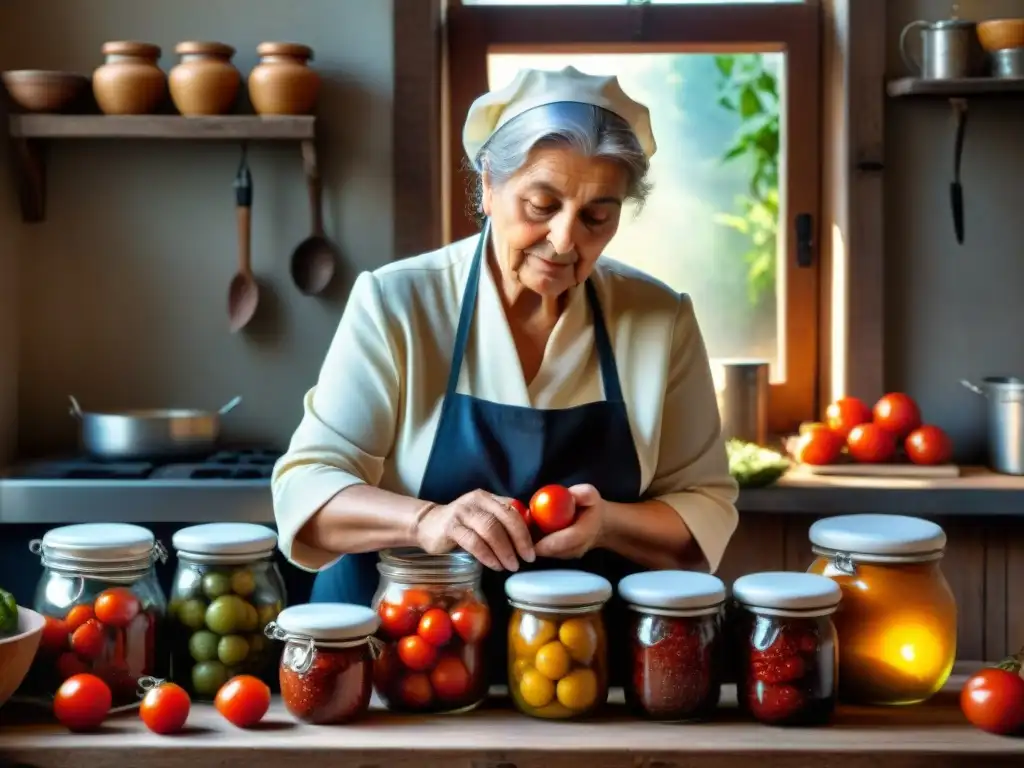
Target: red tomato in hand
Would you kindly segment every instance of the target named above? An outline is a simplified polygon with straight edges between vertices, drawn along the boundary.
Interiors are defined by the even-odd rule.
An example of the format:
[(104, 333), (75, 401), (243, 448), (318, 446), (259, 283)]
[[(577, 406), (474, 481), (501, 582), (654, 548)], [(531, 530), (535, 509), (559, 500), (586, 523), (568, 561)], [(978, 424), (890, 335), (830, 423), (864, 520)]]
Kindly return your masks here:
[(460, 603), (453, 608), (450, 615), (455, 631), (465, 643), (476, 643), (481, 641), (487, 634), (490, 628), (490, 616), (488, 607), (482, 603), (473, 601)]
[(53, 712), (58, 721), (71, 731), (87, 731), (96, 729), (102, 724), (112, 705), (112, 694), (110, 688), (99, 678), (90, 674), (78, 674), (69, 678), (62, 683), (57, 692), (53, 704)]
[(105, 641), (105, 633), (103, 625), (95, 619), (90, 619), (74, 630), (71, 636), (71, 647), (74, 652), (83, 659), (92, 660), (98, 658), (103, 652)]
[(453, 633), (453, 627), (451, 619), (445, 610), (438, 608), (432, 608), (425, 612), (419, 622), (417, 630), (419, 636), (435, 647), (441, 647), (448, 643)]
[(804, 430), (798, 440), (795, 452), (795, 458), (802, 463), (812, 465), (826, 465), (834, 463), (839, 459), (844, 443), (843, 438), (826, 427), (822, 426), (817, 428)]
[(408, 668), (414, 671), (423, 671), (432, 667), (437, 658), (437, 649), (417, 634), (401, 638), (397, 646), (398, 655), (403, 664)]
[(826, 410), (826, 425), (833, 431), (845, 439), (855, 426), (871, 422), (872, 418), (872, 411), (861, 399), (853, 397), (842, 397), (829, 405)]
[(548, 485), (537, 491), (533, 496), (530, 502), (530, 512), (532, 519), (543, 533), (548, 534), (561, 530), (571, 525), (575, 517), (575, 502), (574, 498), (565, 487), (558, 485)]
[(937, 465), (949, 462), (952, 456), (953, 445), (948, 435), (940, 427), (927, 425), (914, 430), (906, 439), (904, 446), (909, 459), (913, 463), (921, 465)]
[(428, 676), (433, 689), (441, 699), (452, 700), (457, 700), (465, 696), (470, 689), (472, 681), (470, 674), (466, 666), (459, 658), (452, 656), (445, 656), (439, 660), (436, 666)]
[(858, 462), (867, 463), (883, 463), (889, 461), (894, 455), (896, 448), (896, 439), (894, 435), (873, 422), (856, 426), (850, 431), (847, 442), (850, 455)]
[(180, 732), (184, 726), (189, 714), (191, 702), (188, 693), (181, 687), (173, 683), (162, 683), (147, 692), (140, 705), (140, 717), (148, 729), (157, 734), (171, 734)]
[(1000, 735), (1019, 733), (1024, 727), (1024, 681), (1017, 672), (994, 667), (981, 670), (969, 678), (961, 692), (960, 701), (961, 709), (968, 720), (979, 729)]
[(902, 440), (921, 425), (921, 414), (918, 406), (912, 398), (903, 393), (890, 393), (883, 396), (874, 406), (873, 415), (874, 422), (894, 435), (898, 440)]
[(96, 599), (94, 605), (95, 616), (102, 623), (106, 625), (121, 628), (127, 627), (139, 613), (141, 609), (140, 602), (131, 590), (125, 587), (115, 587), (103, 591)]
[(234, 725), (241, 728), (249, 728), (259, 723), (269, 710), (271, 699), (271, 693), (269, 687), (259, 679), (250, 675), (238, 675), (220, 687), (215, 697), (215, 707), (222, 716)]
[(520, 501), (514, 498), (510, 503), (510, 505), (521, 517), (526, 525), (529, 527), (532, 521), (530, 511), (528, 507)]

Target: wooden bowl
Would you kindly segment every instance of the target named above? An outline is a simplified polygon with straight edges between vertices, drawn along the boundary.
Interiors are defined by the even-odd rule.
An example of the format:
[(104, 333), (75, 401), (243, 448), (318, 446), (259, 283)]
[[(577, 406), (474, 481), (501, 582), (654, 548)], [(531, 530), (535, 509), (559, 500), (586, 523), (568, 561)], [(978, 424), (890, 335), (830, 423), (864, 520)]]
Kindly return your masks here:
[(18, 633), (12, 636), (0, 639), (0, 708), (6, 703), (22, 683), (28, 672), (33, 661), (40, 643), (45, 620), (41, 614), (23, 607), (18, 606)]
[(73, 105), (88, 89), (90, 81), (88, 77), (76, 73), (40, 70), (13, 70), (2, 73), (2, 79), (5, 87), (12, 100), (24, 111), (36, 113), (57, 113)]
[(989, 53), (1000, 50), (1013, 48), (1024, 47), (1024, 17), (1014, 19), (999, 19), (983, 21), (977, 24), (977, 33), (980, 44)]

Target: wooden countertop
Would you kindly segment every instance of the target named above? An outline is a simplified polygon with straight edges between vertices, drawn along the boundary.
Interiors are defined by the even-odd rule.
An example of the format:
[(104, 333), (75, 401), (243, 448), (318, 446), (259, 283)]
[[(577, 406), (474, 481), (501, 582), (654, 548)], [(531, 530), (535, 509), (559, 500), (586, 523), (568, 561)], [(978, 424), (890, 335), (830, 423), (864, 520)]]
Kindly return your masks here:
[(966, 724), (957, 706), (957, 693), (965, 678), (956, 675), (942, 694), (922, 706), (901, 708), (841, 708), (833, 726), (801, 729), (767, 727), (742, 720), (733, 708), (734, 694), (731, 685), (724, 690), (724, 708), (716, 722), (697, 725), (647, 723), (627, 717), (619, 704), (611, 704), (606, 715), (588, 722), (549, 722), (523, 717), (499, 697), (472, 714), (410, 718), (375, 710), (368, 719), (350, 726), (318, 727), (295, 724), (277, 701), (261, 727), (246, 732), (228, 725), (207, 705), (194, 706), (186, 733), (166, 738), (148, 733), (136, 717), (124, 714), (110, 720), (100, 733), (75, 735), (56, 725), (13, 722), (22, 712), (0, 717), (0, 760), (42, 768), (200, 768), (238, 764), (247, 768), (280, 767), (286, 762), (308, 768), (347, 766), (421, 768), (698, 768), (709, 766), (776, 768), (821, 765), (830, 768), (918, 768), (1019, 765), (1024, 761), (1024, 740), (988, 735)]

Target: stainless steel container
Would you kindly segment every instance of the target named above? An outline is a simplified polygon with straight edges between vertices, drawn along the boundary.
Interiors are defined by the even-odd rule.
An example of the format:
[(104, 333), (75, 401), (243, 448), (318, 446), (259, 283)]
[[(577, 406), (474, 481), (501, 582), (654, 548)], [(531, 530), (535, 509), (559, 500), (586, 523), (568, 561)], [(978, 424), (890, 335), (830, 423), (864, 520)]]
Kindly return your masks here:
[(986, 377), (979, 386), (963, 379), (960, 384), (987, 399), (987, 441), (990, 467), (997, 472), (1013, 475), (1024, 475), (1024, 379), (1013, 377)]
[[(899, 43), (900, 54), (906, 66), (916, 76), (927, 80), (967, 78), (979, 74), (984, 65), (984, 52), (977, 38), (975, 22), (959, 19), (947, 19), (938, 21), (913, 21), (902, 30)], [(908, 45), (910, 33), (916, 30), (920, 31), (920, 57), (914, 55)]]
[(767, 443), (768, 431), (769, 363), (764, 360), (743, 360), (739, 361), (721, 361), (723, 386), (719, 396), (719, 406), (722, 422), (723, 438), (728, 439), (734, 438), (763, 445)]
[(992, 73), (994, 77), (1011, 79), (1024, 78), (1024, 47), (1019, 48), (1012, 48), (995, 51), (990, 54), (992, 65)]

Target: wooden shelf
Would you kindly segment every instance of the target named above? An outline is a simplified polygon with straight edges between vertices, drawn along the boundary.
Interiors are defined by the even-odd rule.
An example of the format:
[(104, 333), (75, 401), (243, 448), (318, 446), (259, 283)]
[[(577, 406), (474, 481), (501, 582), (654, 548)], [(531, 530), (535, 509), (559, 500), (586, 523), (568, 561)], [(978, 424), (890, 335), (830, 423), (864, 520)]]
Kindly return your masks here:
[(307, 174), (317, 173), (315, 146), (316, 120), (314, 116), (278, 116), (269, 117), (242, 115), (187, 117), (171, 115), (115, 116), (93, 115), (57, 115), (27, 114), (10, 116), (8, 129), (13, 146), (13, 167), (19, 192), (23, 222), (39, 222), (45, 218), (45, 153), (47, 142), (57, 140), (121, 140), (125, 139), (199, 141), (293, 141), (302, 143)]
[(972, 78), (941, 80), (929, 80), (914, 78), (902, 78), (888, 82), (887, 90), (890, 97), (906, 97), (961, 98), (995, 96), (1024, 96), (1024, 78), (979, 78)]

